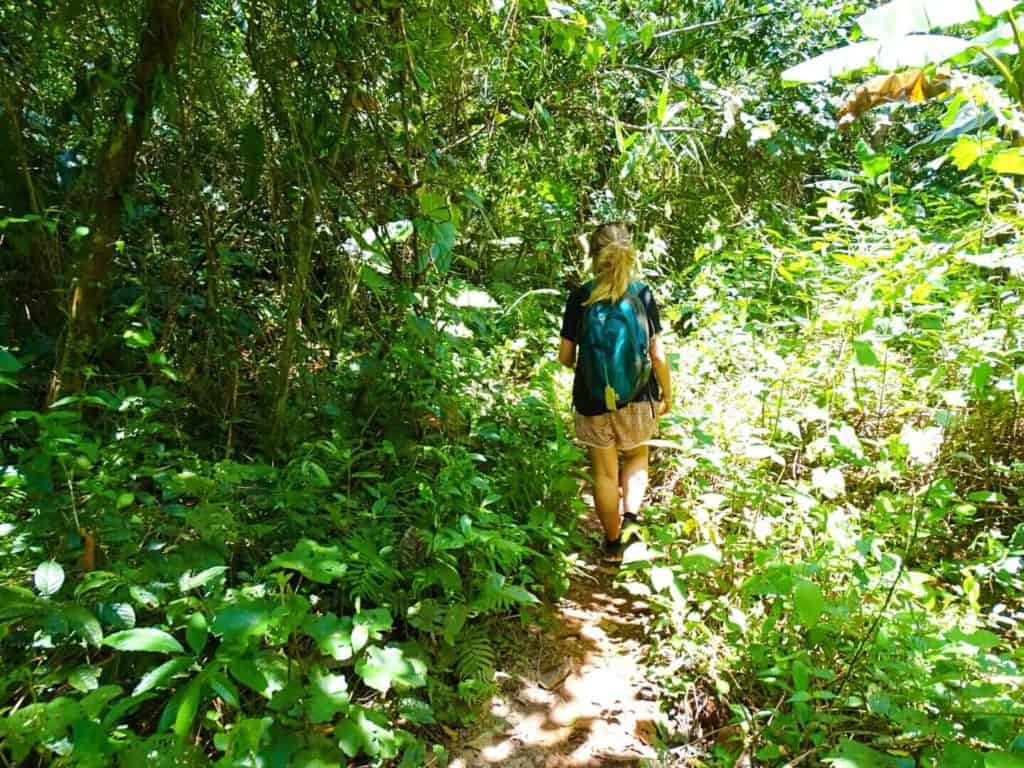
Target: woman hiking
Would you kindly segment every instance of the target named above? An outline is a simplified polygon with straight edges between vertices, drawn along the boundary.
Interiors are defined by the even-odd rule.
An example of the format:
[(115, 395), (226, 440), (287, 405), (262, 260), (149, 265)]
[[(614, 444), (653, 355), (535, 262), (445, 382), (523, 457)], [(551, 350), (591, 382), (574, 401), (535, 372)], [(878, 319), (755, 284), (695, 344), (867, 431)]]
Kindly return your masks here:
[(598, 226), (588, 241), (594, 279), (570, 293), (563, 318), (559, 361), (574, 370), (573, 400), (576, 438), (588, 447), (594, 484), (593, 497), (605, 537), (605, 551), (612, 556), (620, 553), (623, 521), (636, 521), (648, 482), (648, 442), (655, 433), (659, 416), (669, 413), (672, 399), (671, 380), (662, 340), (658, 309), (649, 286), (633, 281), (638, 259), (628, 229), (618, 222)]

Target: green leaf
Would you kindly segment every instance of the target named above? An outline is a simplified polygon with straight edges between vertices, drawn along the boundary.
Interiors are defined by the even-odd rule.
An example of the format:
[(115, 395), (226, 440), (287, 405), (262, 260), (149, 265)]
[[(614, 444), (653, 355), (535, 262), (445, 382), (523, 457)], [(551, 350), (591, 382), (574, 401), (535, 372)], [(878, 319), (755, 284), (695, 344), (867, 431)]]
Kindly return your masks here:
[(154, 628), (137, 628), (112, 634), (103, 639), (103, 644), (121, 651), (135, 651), (184, 654), (184, 649), (176, 639), (165, 631)]
[(189, 619), (186, 629), (186, 640), (189, 647), (197, 656), (202, 653), (208, 638), (208, 627), (205, 615), (197, 611)]
[(279, 653), (266, 652), (251, 658), (239, 659), (230, 663), (229, 670), (232, 676), (241, 683), (269, 700), (278, 692), (287, 686), (292, 673), (291, 662), (285, 657)]
[(155, 337), (152, 331), (147, 327), (142, 328), (131, 328), (124, 331), (123, 336), (126, 345), (134, 349), (143, 349), (152, 345), (155, 341)]
[(220, 671), (210, 675), (209, 681), (210, 689), (227, 704), (235, 709), (239, 709), (241, 705), (238, 691), (235, 685)]
[(408, 688), (426, 685), (425, 675), (427, 667), (422, 660), (406, 656), (401, 649), (392, 646), (382, 649), (374, 646), (369, 648), (365, 656), (356, 666), (356, 671), (363, 679), (366, 685), (385, 694), (394, 685)]
[(649, 49), (654, 40), (655, 28), (653, 23), (648, 22), (636, 32), (644, 50)]
[(989, 752), (984, 754), (984, 764), (985, 768), (1024, 768), (1024, 755), (1021, 755), (1008, 752)]
[(159, 665), (145, 674), (134, 689), (131, 695), (136, 696), (152, 689), (164, 686), (174, 677), (186, 671), (195, 663), (191, 657), (176, 657)]
[(823, 82), (869, 68), (876, 68), (883, 71), (891, 71), (904, 68), (921, 67), (945, 61), (967, 50), (972, 43), (959, 38), (940, 35), (915, 34), (903, 37), (890, 37), (883, 41), (875, 40), (855, 43), (831, 50), (786, 70), (781, 75), (782, 82), (787, 85), (816, 82)]
[(462, 602), (451, 606), (446, 613), (443, 628), (445, 642), (450, 645), (454, 644), (465, 623), (468, 613), (468, 606)]
[(15, 373), (22, 368), (22, 364), (5, 348), (0, 348), (0, 373)]
[(193, 575), (191, 571), (182, 574), (179, 580), (178, 585), (181, 592), (187, 592), (203, 586), (224, 573), (229, 569), (225, 566), (215, 566), (206, 569), (197, 574)]
[(135, 499), (134, 494), (126, 492), (119, 495), (116, 504), (118, 510), (123, 509), (133, 504)]
[(897, 758), (875, 750), (863, 744), (849, 740), (841, 740), (837, 755), (825, 758), (824, 762), (829, 763), (835, 768), (902, 768), (903, 764)]
[(989, 167), (995, 172), (1005, 174), (1024, 175), (1024, 152), (1020, 149), (1015, 148), (1001, 151), (993, 157)]
[(99, 687), (99, 680), (101, 673), (101, 669), (96, 666), (82, 666), (75, 669), (68, 677), (68, 684), (80, 692), (85, 693), (95, 690)]
[(683, 557), (681, 563), (686, 570), (702, 573), (708, 572), (718, 567), (722, 561), (722, 555), (717, 546), (712, 543), (708, 543), (691, 548)]
[(47, 597), (54, 595), (61, 589), (65, 579), (65, 575), (64, 570), (60, 564), (51, 560), (39, 564), (34, 574), (34, 583), (36, 588), (40, 595)]
[(817, 625), (819, 619), (825, 609), (825, 601), (820, 587), (815, 583), (806, 579), (797, 579), (794, 589), (794, 604), (799, 622), (807, 628), (812, 628)]
[(213, 633), (222, 637), (227, 643), (243, 643), (251, 637), (264, 635), (269, 627), (271, 616), (271, 606), (269, 602), (263, 599), (244, 599), (229, 605), (217, 611), (211, 626)]
[(103, 632), (99, 621), (89, 610), (77, 605), (65, 607), (64, 612), (69, 624), (75, 633), (92, 646), (99, 647), (103, 640)]
[(858, 364), (863, 366), (876, 367), (880, 367), (880, 361), (875, 352), (870, 341), (861, 341), (853, 340), (852, 344)]
[(863, 173), (873, 181), (877, 180), (880, 176), (889, 171), (890, 167), (890, 161), (888, 157), (884, 155), (876, 153), (868, 146), (864, 140), (860, 140), (856, 147), (857, 154), (860, 161)]
[(278, 554), (271, 561), (270, 570), (285, 569), (297, 571), (310, 580), (323, 584), (330, 584), (342, 577), (346, 571), (345, 555), (338, 546), (327, 547), (308, 539), (301, 539), (290, 552)]
[(955, 629), (947, 633), (947, 639), (954, 642), (959, 642), (967, 644), (983, 650), (989, 650), (999, 645), (1001, 641), (1000, 637), (991, 631), (985, 630), (977, 630), (969, 634), (965, 633), (958, 629)]
[(358, 652), (365, 646), (369, 639), (369, 633), (368, 628), (364, 625), (354, 625), (351, 635), (351, 643), (354, 652)]
[(430, 189), (424, 186), (417, 191), (417, 195), (423, 215), (428, 219), (435, 221), (450, 221), (452, 217), (445, 196), (441, 193)]
[(305, 627), (305, 633), (315, 640), (321, 652), (331, 656), (340, 662), (352, 658), (353, 654), (352, 632), (353, 624), (352, 619), (347, 617), (340, 619), (335, 614), (327, 614), (312, 622)]
[(971, 374), (971, 381), (974, 387), (978, 390), (985, 390), (994, 372), (993, 366), (986, 362), (975, 365), (972, 369)]
[(131, 585), (129, 588), (129, 593), (133, 600), (145, 608), (153, 609), (160, 605), (160, 600), (154, 592), (137, 585)]
[(101, 621), (114, 628), (120, 630), (133, 628), (136, 623), (136, 615), (134, 609), (130, 603), (100, 603), (98, 606), (98, 616)]
[(411, 697), (405, 697), (400, 700), (400, 715), (406, 720), (416, 725), (429, 725), (437, 723), (432, 707), (428, 703), (419, 699)]
[(203, 675), (197, 675), (186, 687), (178, 706), (172, 730), (183, 740), (189, 735), (198, 710), (203, 684)]
[(831, 468), (819, 467), (814, 467), (811, 478), (813, 487), (821, 492), (824, 497), (831, 499), (835, 499), (844, 495), (846, 491), (845, 478), (841, 470), (835, 467)]
[(397, 756), (399, 746), (395, 733), (387, 727), (388, 722), (382, 714), (360, 707), (355, 707), (351, 715), (340, 722), (336, 731), (341, 749), (351, 758), (363, 753), (369, 756), (387, 759)]
[(505, 585), (502, 589), (502, 595), (508, 600), (515, 603), (525, 605), (539, 604), (540, 601), (538, 597), (521, 586), (515, 585)]
[(348, 707), (349, 697), (345, 675), (333, 675), (319, 670), (313, 677), (309, 704), (310, 722), (315, 723), (331, 722), (338, 713), (346, 711)]

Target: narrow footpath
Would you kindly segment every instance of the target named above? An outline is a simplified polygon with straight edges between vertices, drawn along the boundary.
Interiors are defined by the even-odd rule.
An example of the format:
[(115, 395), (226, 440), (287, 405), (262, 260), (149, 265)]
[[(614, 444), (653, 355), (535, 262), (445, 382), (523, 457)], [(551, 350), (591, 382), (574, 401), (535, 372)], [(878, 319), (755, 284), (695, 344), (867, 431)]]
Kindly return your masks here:
[(647, 603), (614, 586), (618, 565), (602, 562), (599, 549), (582, 555), (582, 573), (576, 573), (569, 594), (552, 607), (552, 615), (543, 627), (530, 627), (516, 668), (499, 674), (499, 691), (490, 704), (490, 723), (470, 741), (454, 746), (451, 768), (470, 768), (495, 765), (507, 768), (550, 768), (657, 765), (657, 754), (654, 748), (658, 698), (657, 690), (644, 678), (643, 645), (650, 617)]

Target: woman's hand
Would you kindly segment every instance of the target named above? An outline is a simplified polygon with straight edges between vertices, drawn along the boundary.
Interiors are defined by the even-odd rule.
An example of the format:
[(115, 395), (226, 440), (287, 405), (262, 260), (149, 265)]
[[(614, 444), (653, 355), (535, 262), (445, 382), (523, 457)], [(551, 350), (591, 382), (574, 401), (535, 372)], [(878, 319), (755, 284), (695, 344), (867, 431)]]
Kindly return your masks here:
[(665, 416), (671, 412), (672, 407), (671, 396), (665, 396), (659, 401), (658, 414), (659, 417)]

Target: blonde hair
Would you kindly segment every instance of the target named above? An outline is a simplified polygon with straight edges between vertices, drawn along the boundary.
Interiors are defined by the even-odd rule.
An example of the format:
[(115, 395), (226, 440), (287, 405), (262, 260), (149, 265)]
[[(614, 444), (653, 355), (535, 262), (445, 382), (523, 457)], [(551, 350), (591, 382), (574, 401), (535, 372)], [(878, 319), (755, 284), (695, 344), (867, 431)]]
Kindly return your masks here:
[(627, 228), (622, 223), (609, 223), (600, 226), (592, 234), (589, 240), (589, 250), (592, 260), (592, 267), (595, 278), (593, 289), (584, 303), (588, 305), (603, 300), (616, 301), (626, 294), (636, 267), (637, 255)]

